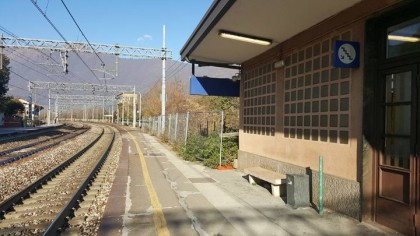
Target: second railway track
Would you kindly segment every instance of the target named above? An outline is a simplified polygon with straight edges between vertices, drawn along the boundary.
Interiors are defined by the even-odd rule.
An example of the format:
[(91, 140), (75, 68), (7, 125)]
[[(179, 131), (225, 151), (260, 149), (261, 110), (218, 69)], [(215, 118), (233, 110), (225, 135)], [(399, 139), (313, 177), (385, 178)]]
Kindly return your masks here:
[(65, 227), (68, 216), (72, 214), (74, 209), (78, 208), (78, 204), (81, 200), (83, 195), (103, 164), (109, 152), (114, 141), (115, 134), (112, 128), (106, 127), (102, 135), (98, 136), (97, 141), (87, 146), (83, 152), (75, 155), (74, 160), (70, 160), (51, 171), (46, 175), (40, 178), (21, 192), (15, 194), (6, 200), (0, 203), (0, 235), (25, 235), (29, 234), (40, 235), (45, 233), (45, 235), (56, 235), (58, 231), (62, 231)]
[(80, 128), (82, 129), (75, 130), (71, 132), (56, 131), (53, 135), (49, 137), (45, 137), (37, 138), (36, 140), (28, 142), (13, 145), (12, 148), (6, 150), (0, 151), (0, 166), (16, 161), (34, 154), (57, 145), (64, 141), (75, 137), (86, 132), (87, 128)]

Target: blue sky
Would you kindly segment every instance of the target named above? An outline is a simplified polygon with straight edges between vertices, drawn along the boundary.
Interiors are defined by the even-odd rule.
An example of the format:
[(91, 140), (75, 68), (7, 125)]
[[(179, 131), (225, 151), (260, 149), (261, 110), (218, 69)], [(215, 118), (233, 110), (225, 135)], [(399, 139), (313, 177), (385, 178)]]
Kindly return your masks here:
[[(179, 52), (212, 3), (212, 0), (85, 0), (63, 0), (88, 39), (92, 43), (116, 44), (150, 48), (162, 48), (162, 27), (166, 24), (166, 47), (173, 52), (173, 59), (177, 61), (180, 57)], [(60, 36), (50, 25), (33, 4), (30, 0), (5, 0), (1, 2), (0, 19), (0, 25), (21, 38), (62, 40)], [(34, 0), (64, 36), (69, 41), (86, 42), (62, 4), (61, 0)], [(7, 36), (4, 32), (0, 32)]]

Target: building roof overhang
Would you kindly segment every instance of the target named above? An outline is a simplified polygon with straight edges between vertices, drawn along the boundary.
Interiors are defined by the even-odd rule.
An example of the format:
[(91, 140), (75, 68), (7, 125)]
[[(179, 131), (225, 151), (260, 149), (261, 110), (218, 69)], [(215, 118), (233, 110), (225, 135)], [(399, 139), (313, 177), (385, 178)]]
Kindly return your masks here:
[[(362, 1), (363, 0), (325, 0), (321, 1), (305, 0), (266, 0), (262, 1), (242, 0), (215, 0), (202, 19), (180, 52), (182, 60), (188, 61), (192, 63), (219, 66), (232, 66), (239, 65), (252, 58), (259, 55), (303, 31), (317, 24)], [(249, 36), (270, 40), (271, 44), (264, 46), (246, 42), (223, 38), (219, 35), (221, 31), (230, 31)]]

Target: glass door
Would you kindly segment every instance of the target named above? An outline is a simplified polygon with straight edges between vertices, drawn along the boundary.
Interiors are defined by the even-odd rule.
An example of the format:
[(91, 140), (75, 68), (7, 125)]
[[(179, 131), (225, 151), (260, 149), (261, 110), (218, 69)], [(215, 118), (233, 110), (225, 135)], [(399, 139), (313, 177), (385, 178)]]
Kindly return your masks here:
[(414, 223), (413, 219), (416, 211), (417, 186), (419, 182), (416, 177), (417, 169), (416, 153), (417, 131), (417, 90), (416, 86), (417, 82), (417, 65), (398, 68), (384, 72), (382, 76), (384, 93), (383, 104), (383, 128), (382, 132), (383, 144), (377, 167), (376, 221), (389, 227), (406, 234), (413, 234)]

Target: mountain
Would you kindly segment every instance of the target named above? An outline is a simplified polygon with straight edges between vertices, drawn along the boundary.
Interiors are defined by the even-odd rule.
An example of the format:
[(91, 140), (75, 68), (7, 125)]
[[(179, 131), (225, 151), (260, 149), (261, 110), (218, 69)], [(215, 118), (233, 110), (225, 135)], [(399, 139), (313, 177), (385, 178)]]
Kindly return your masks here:
[[(64, 75), (59, 52), (49, 52), (45, 50), (23, 49), (14, 49), (6, 48), (4, 51), (6, 56), (10, 58), (10, 66), (12, 72), (10, 76), (8, 95), (28, 99), (29, 94), (28, 87), (29, 81), (42, 81), (53, 82), (106, 84), (121, 85), (135, 85), (136, 91), (145, 94), (156, 84), (160, 82), (162, 78), (162, 60), (158, 59), (136, 59), (118, 58), (118, 76), (111, 80), (111, 74), (115, 74), (115, 55), (98, 54), (101, 60), (94, 54), (68, 52), (68, 73)], [(166, 81), (179, 80), (187, 84), (192, 73), (192, 69), (191, 64), (170, 59), (166, 61)], [(196, 67), (195, 72), (196, 76), (203, 76), (229, 78), (239, 71), (224, 68), (212, 67)], [(48, 104), (48, 91), (34, 91), (34, 102), (44, 106)], [(104, 62), (107, 73), (100, 72), (102, 61)], [(80, 94), (79, 90), (67, 94)]]

